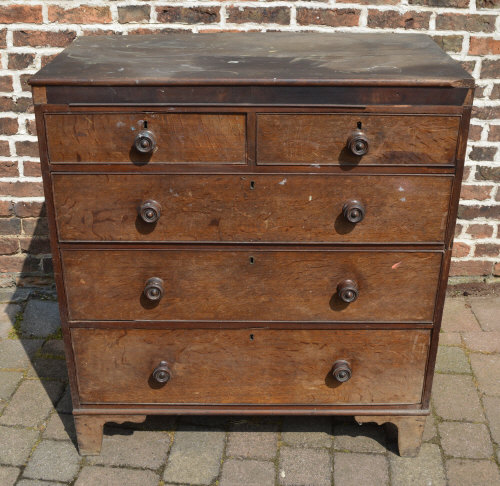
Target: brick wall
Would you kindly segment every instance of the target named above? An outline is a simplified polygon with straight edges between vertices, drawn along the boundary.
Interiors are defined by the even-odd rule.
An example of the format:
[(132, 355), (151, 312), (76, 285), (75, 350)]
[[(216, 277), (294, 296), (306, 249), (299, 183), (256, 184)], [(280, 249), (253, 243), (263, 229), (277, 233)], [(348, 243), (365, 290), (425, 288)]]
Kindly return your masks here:
[(201, 33), (221, 30), (356, 31), (428, 32), (447, 51), (475, 76), (478, 85), (470, 135), (451, 275), (455, 279), (496, 281), (500, 273), (500, 0), (414, 0), (292, 1), (205, 1), (79, 0), (25, 0), (10, 3), (3, 0), (0, 6), (0, 249), (0, 287), (19, 285), (42, 285), (51, 282), (51, 262), (48, 242), (32, 105), (27, 79), (77, 36), (114, 33), (126, 35), (184, 30)]

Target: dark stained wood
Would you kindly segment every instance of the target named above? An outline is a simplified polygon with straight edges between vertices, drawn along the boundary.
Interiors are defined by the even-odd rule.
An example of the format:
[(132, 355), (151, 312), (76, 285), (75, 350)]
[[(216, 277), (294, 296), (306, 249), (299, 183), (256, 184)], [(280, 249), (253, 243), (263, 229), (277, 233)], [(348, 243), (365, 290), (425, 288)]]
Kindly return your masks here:
[[(45, 114), (49, 156), (51, 162), (67, 163), (78, 162), (131, 162), (138, 165), (158, 162), (175, 163), (225, 163), (242, 164), (246, 163), (245, 114), (195, 113), (175, 114), (137, 112), (116, 114), (110, 113), (90, 113), (82, 115), (70, 114)], [(152, 154), (140, 152), (133, 147), (137, 133), (144, 129), (146, 121), (148, 130), (154, 133), (156, 140), (156, 149)]]
[[(258, 165), (281, 164), (319, 164), (333, 165), (398, 164), (403, 165), (426, 164), (454, 164), (460, 117), (344, 114), (261, 114), (257, 118), (257, 161)], [(361, 126), (368, 141), (368, 154), (360, 156), (354, 155), (348, 147), (348, 141), (353, 131)]]
[[(330, 331), (214, 330), (110, 330), (72, 329), (72, 335), (75, 352), (80, 395), (83, 403), (107, 403), (261, 404), (265, 405), (280, 404), (411, 404), (420, 402), (424, 370), (430, 333), (424, 330), (402, 331)], [(350, 381), (340, 384), (331, 374), (334, 362), (339, 358), (348, 359), (353, 367)], [(151, 380), (151, 375), (161, 361), (167, 361), (172, 373), (170, 380), (162, 387)]]
[[(143, 241), (298, 242), (438, 242), (443, 240), (452, 181), (452, 177), (402, 176), (319, 176), (286, 174), (282, 175), (92, 175), (82, 174), (64, 175), (54, 174), (53, 180), (59, 237), (63, 241)], [(344, 204), (353, 199), (360, 199), (365, 209), (365, 218), (359, 223), (349, 223), (343, 212)], [(147, 223), (140, 216), (140, 208), (146, 203), (148, 209), (154, 201), (162, 210), (157, 222)]]
[[(315, 321), (427, 321), (432, 319), (442, 252), (405, 252), (260, 250), (234, 248), (223, 250), (77, 250), (64, 250), (62, 254), (70, 320), (198, 320), (221, 321), (260, 320)], [(165, 284), (165, 295), (155, 306), (143, 299), (144, 284), (151, 277), (161, 278)], [(337, 296), (337, 285), (346, 278), (356, 281), (359, 289), (359, 298), (351, 304), (346, 304)]]

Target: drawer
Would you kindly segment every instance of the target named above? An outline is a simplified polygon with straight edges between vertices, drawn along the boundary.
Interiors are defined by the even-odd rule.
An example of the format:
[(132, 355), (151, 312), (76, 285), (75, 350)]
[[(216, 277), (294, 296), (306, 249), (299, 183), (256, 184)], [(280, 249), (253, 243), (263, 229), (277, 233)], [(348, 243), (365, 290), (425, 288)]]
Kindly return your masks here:
[[(444, 239), (452, 181), (450, 176), (368, 176), (322, 175), (117, 175), (53, 174), (55, 208), (59, 237), (62, 241), (108, 241), (305, 242), (438, 242)], [(359, 201), (364, 211), (364, 219), (357, 223), (350, 222), (342, 210), (348, 201)], [(154, 209), (153, 215), (153, 222), (144, 211)]]
[[(288, 330), (284, 331), (256, 329), (248, 330), (122, 330), (73, 328), (71, 331), (81, 403), (248, 404), (276, 405), (297, 404), (420, 404), (429, 342), (429, 330), (356, 330), (348, 331)], [(333, 377), (332, 368), (336, 360), (347, 360), (351, 370), (351, 379), (341, 383)], [(164, 385), (155, 381), (153, 372), (161, 361), (166, 361), (170, 378)]]
[[(354, 165), (358, 164), (397, 165), (431, 165), (454, 164), (460, 120), (460, 116), (417, 115), (323, 114), (259, 114), (257, 118), (257, 164), (262, 165), (280, 164), (325, 165)], [(365, 136), (368, 144), (368, 152), (361, 156), (354, 155), (348, 147), (348, 139), (359, 126)]]
[[(241, 114), (180, 113), (101, 113), (45, 114), (49, 160), (55, 163), (133, 163), (137, 164), (152, 163), (189, 163), (246, 164), (246, 116)], [(143, 153), (135, 148), (136, 137), (147, 129), (150, 133), (145, 140), (154, 139), (155, 147), (152, 153)]]
[[(239, 247), (201, 250), (194, 248), (179, 249), (107, 250), (78, 250), (66, 249), (61, 252), (70, 320), (258, 321), (396, 321), (432, 321), (442, 253), (438, 251), (358, 251), (255, 249)], [(143, 293), (150, 278), (160, 278), (163, 282), (163, 297), (159, 300), (148, 300)], [(351, 279), (358, 288), (358, 299), (347, 304), (341, 299), (349, 285), (339, 289), (339, 283)]]

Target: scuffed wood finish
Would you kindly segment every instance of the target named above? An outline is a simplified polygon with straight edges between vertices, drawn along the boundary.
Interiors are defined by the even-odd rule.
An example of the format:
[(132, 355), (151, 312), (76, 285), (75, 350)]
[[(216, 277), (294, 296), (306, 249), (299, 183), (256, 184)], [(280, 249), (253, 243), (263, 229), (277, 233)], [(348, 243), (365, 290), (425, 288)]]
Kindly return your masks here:
[(93, 455), (98, 455), (101, 450), (103, 435), (103, 428), (105, 423), (111, 422), (119, 424), (130, 422), (138, 423), (142, 422), (146, 419), (145, 415), (104, 414), (98, 415), (90, 415), (80, 414), (74, 416), (79, 452), (82, 456)]
[[(442, 242), (446, 225), (452, 177), (407, 176), (284, 175), (87, 175), (83, 174), (65, 175), (54, 174), (53, 179), (55, 203), (59, 236), (62, 241), (69, 241), (246, 242), (400, 242)], [(362, 222), (350, 223), (342, 213), (344, 203), (352, 198), (362, 201), (366, 213)], [(153, 201), (161, 207), (161, 215), (156, 223), (146, 223), (138, 214), (138, 210), (145, 201)]]
[(405, 457), (416, 457), (420, 450), (425, 424), (427, 416), (355, 416), (355, 419), (359, 424), (376, 422), (379, 426), (390, 422), (397, 427), (398, 433), (398, 447), (400, 456)]
[[(233, 248), (234, 249), (204, 250), (63, 250), (62, 255), (70, 320), (204, 320), (225, 321), (254, 320), (297, 321), (432, 321), (442, 252), (355, 251), (299, 250), (274, 249), (264, 250)], [(164, 280), (164, 297), (154, 304), (143, 299), (144, 283), (153, 276)], [(337, 285), (346, 278), (356, 280), (359, 290), (357, 301), (347, 305), (337, 296)]]
[[(160, 113), (135, 112), (127, 113), (45, 114), (49, 158), (50, 162), (67, 163), (84, 162), (93, 163), (103, 162), (108, 163), (131, 162), (137, 165), (152, 163), (193, 163), (246, 164), (246, 123), (245, 114), (215, 113)], [(155, 134), (157, 145), (156, 150), (151, 154), (142, 154), (134, 148), (134, 141), (137, 133), (145, 128), (144, 121), (148, 122), (146, 128)]]
[[(379, 164), (386, 165), (394, 164), (405, 165), (424, 164), (431, 165), (454, 164), (460, 121), (460, 117), (442, 116), (339, 114), (260, 114), (257, 118), (257, 165), (280, 164), (360, 165)], [(369, 149), (366, 155), (356, 156), (345, 146), (352, 131), (358, 128), (360, 122), (362, 130), (368, 139)]]
[[(249, 404), (386, 404), (417, 404), (420, 400), (429, 339), (429, 330), (368, 331), (330, 331), (228, 330), (125, 330), (71, 329), (82, 403)], [(349, 360), (353, 374), (349, 381), (341, 383), (333, 378), (332, 367), (337, 358)], [(163, 386), (154, 382), (151, 375), (161, 361), (166, 361), (171, 371), (171, 379)]]

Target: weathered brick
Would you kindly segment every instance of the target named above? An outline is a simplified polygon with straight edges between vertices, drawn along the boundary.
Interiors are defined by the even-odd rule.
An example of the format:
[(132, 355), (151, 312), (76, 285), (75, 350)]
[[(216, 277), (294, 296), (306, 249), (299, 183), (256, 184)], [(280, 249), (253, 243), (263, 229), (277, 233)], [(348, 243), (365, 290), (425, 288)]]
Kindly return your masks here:
[(463, 36), (459, 35), (436, 35), (432, 37), (435, 42), (444, 50), (448, 52), (460, 52), (462, 48)]
[(73, 41), (76, 36), (76, 32), (71, 30), (59, 31), (54, 32), (52, 31), (30, 30), (19, 30), (13, 32), (13, 42), (14, 46), (46, 47), (65, 47)]
[(495, 39), (492, 37), (479, 37), (471, 36), (469, 50), (469, 54), (474, 55), (496, 55), (500, 54), (500, 39)]
[(53, 60), (57, 55), (58, 54), (55, 54), (51, 55), (43, 55), (41, 58), (41, 67), (43, 67)]
[(17, 162), (13, 161), (0, 161), (0, 177), (16, 177), (19, 175)]
[(8, 141), (4, 140), (1, 140), (0, 143), (0, 156), (10, 156), (10, 150)]
[(12, 111), (18, 113), (33, 113), (33, 108), (32, 99), (27, 97), (19, 97), (14, 100), (10, 97), (0, 97), (0, 111)]
[(500, 59), (484, 59), (482, 63), (481, 72), (481, 78), (495, 78), (499, 77), (500, 69)]
[(492, 146), (490, 147), (478, 146), (474, 146), (471, 151), (469, 155), (469, 159), (476, 161), (488, 161), (493, 160), (497, 151), (497, 148)]
[(467, 200), (484, 200), (488, 199), (491, 195), (492, 190), (495, 186), (462, 185), (460, 197)]
[(490, 125), (488, 136), (488, 140), (493, 141), (500, 141), (500, 125)]
[[(500, 83), (495, 83), (493, 86), (493, 87), (490, 94), (490, 98), (493, 100), (500, 99)], [(489, 138), (490, 140), (492, 139), (490, 138)]]
[[(13, 213), (14, 204), (10, 201), (0, 201), (0, 217), (5, 218), (3, 217), (11, 216)], [(1, 219), (0, 219), (1, 222), (3, 220)]]
[(10, 53), (8, 56), (8, 69), (15, 69), (19, 70), (26, 69), (32, 66), (34, 62), (35, 58), (35, 54), (29, 53)]
[(271, 7), (267, 8), (255, 7), (229, 7), (227, 10), (228, 17), (227, 22), (232, 23), (269, 23), (286, 25), (290, 23), (290, 9), (287, 7)]
[(500, 118), (500, 106), (484, 106), (482, 107), (473, 107), (472, 112), (472, 117), (484, 120), (487, 119), (495, 119)]
[(35, 202), (21, 201), (14, 204), (14, 211), (16, 215), (20, 218), (41, 217), (45, 216), (46, 212), (45, 203), (39, 202)]
[(462, 8), (468, 8), (470, 0), (409, 0), (409, 5), (418, 5), (434, 7), (441, 7)]
[(500, 276), (500, 262), (494, 265), (493, 271), (493, 275), (496, 276)]
[(0, 48), (6, 48), (7, 44), (6, 41), (7, 29), (0, 29)]
[(500, 4), (499, 5), (499, 0), (475, 0), (476, 2), (476, 8), (479, 9), (498, 9)]
[(22, 220), (22, 233), (25, 235), (29, 235), (42, 236), (44, 237), (48, 235), (48, 223), (46, 218), (27, 218)]
[(469, 220), (472, 219), (481, 218), (500, 219), (500, 206), (491, 206), (487, 205), (483, 206), (466, 206), (460, 205), (458, 211), (458, 215), (459, 219), (465, 219)]
[(466, 233), (471, 235), (475, 239), (490, 238), (493, 234), (493, 226), (486, 224), (471, 224), (467, 229)]
[(323, 25), (335, 27), (340, 26), (355, 26), (359, 24), (360, 11), (355, 9), (319, 9), (297, 8), (296, 20), (299, 25)]
[(0, 23), (12, 24), (13, 23), (42, 23), (42, 6), (38, 5), (34, 6), (10, 4), (11, 5), (0, 6)]
[(41, 177), (41, 166), (39, 162), (38, 162), (27, 161), (23, 162), (23, 171), (25, 176), (32, 177)]
[(492, 271), (492, 262), (486, 261), (453, 261), (450, 268), (449, 276), (479, 276), (477, 275), (485, 276), (490, 275)]
[(387, 10), (383, 11), (373, 10), (368, 10), (368, 27), (375, 28), (398, 28), (422, 30), (422, 29), (428, 29), (431, 12), (413, 11), (402, 13), (395, 10)]
[(16, 255), (2, 256), (0, 254), (0, 272), (10, 273), (15, 272), (15, 273), (24, 272), (35, 272), (39, 271), (40, 264), (40, 260), (32, 256), (20, 254), (20, 255), (14, 254)]
[(478, 166), (477, 167), (475, 175), (476, 180), (485, 180), (489, 181), (500, 182), (500, 167)]
[(453, 245), (452, 257), (464, 257), (470, 254), (470, 247), (468, 244), (461, 242), (454, 242)]
[(463, 225), (459, 224), (456, 224), (454, 234), (455, 238), (459, 236), (461, 233), (463, 229)]
[(19, 244), (22, 251), (35, 255), (43, 254), (47, 254), (51, 252), (50, 245), (50, 240), (46, 238), (40, 237), (34, 237), (36, 238), (28, 237), (21, 237), (19, 240)]
[(462, 30), (472, 32), (495, 32), (495, 25), (496, 17), (492, 15), (466, 14), (452, 13), (442, 13), (437, 15), (436, 20), (436, 29), (441, 30)]
[(18, 129), (18, 122), (16, 118), (2, 117), (4, 118), (0, 118), (0, 135), (13, 135), (17, 133)]
[(149, 5), (130, 5), (128, 6), (118, 7), (118, 21), (121, 23), (144, 22), (149, 20), (150, 16), (151, 8)]
[(18, 252), (19, 248), (19, 240), (16, 238), (0, 238), (0, 254), (5, 255), (13, 254)]
[(39, 156), (38, 147), (38, 143), (34, 141), (19, 141), (15, 143), (17, 155), (21, 156), (25, 156), (37, 158)]
[(0, 182), (0, 194), (13, 196), (16, 197), (28, 197), (43, 196), (43, 188), (42, 183), (36, 182), (24, 182), (18, 181), (16, 182)]
[(164, 6), (162, 7), (156, 7), (158, 22), (165, 23), (179, 23), (194, 24), (199, 23), (206, 24), (220, 21), (220, 7), (191, 7), (193, 8), (170, 6)]
[(68, 23), (77, 24), (104, 23), (109, 23), (112, 21), (111, 14), (109, 7), (100, 6), (82, 5), (72, 8), (66, 8), (55, 5), (48, 5), (48, 17), (50, 22)]
[(496, 257), (500, 255), (500, 245), (492, 243), (477, 243), (475, 249), (474, 256), (479, 257)]
[(0, 218), (0, 235), (15, 235), (20, 234), (21, 228), (20, 220), (16, 218)]
[(4, 76), (0, 76), (0, 91), (5, 92), (13, 91), (12, 90), (13, 86), (12, 81), (12, 76), (8, 75)]
[(36, 129), (36, 121), (33, 119), (29, 119), (25, 121), (26, 125), (26, 129), (27, 133), (31, 135), (35, 135), (37, 134)]

